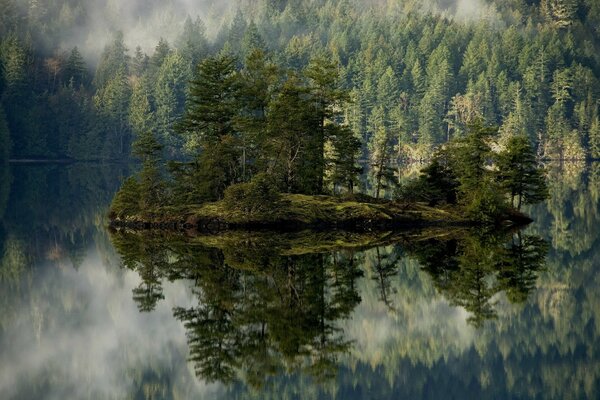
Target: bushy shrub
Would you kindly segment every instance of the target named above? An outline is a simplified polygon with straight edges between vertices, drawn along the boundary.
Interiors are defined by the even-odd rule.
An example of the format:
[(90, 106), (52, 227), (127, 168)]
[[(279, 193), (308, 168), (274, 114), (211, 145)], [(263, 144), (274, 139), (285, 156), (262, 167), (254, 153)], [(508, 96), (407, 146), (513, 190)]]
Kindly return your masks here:
[(265, 173), (255, 175), (250, 182), (231, 185), (225, 190), (224, 197), (225, 207), (230, 210), (242, 211), (247, 213), (254, 214), (266, 212), (275, 208), (279, 203), (281, 196), (274, 181)]
[(455, 204), (457, 200), (457, 190), (459, 183), (452, 170), (442, 158), (441, 153), (438, 153), (433, 159), (430, 165), (421, 170), (421, 175), (401, 186), (396, 192), (396, 196), (399, 200), (407, 202), (425, 202), (432, 206), (440, 204)]
[(464, 197), (463, 204), (464, 210), (469, 218), (474, 221), (493, 223), (498, 221), (505, 213), (508, 207), (501, 193), (496, 185), (482, 182), (479, 190), (471, 192)]
[(110, 209), (110, 215), (112, 218), (135, 214), (140, 211), (140, 185), (138, 181), (135, 177), (129, 177), (123, 184), (119, 191), (116, 194), (112, 202)]

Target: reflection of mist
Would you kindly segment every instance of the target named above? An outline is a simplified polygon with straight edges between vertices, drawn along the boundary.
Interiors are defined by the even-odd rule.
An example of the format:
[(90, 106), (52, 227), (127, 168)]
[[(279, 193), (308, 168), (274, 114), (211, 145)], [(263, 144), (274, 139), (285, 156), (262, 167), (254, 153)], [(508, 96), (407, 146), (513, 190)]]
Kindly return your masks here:
[(363, 302), (357, 306), (345, 330), (349, 338), (355, 342), (353, 354), (359, 361), (375, 366), (386, 363), (386, 359), (391, 362), (399, 357), (406, 357), (416, 362), (433, 362), (451, 356), (458, 356), (473, 345), (475, 329), (467, 323), (468, 314), (462, 307), (453, 307), (442, 297), (432, 293), (408, 300), (403, 296), (397, 296), (395, 301), (404, 301), (411, 304), (401, 304), (395, 315), (390, 315), (389, 308), (373, 295), (369, 296), (365, 294), (375, 289), (366, 287), (362, 288)]
[(40, 398), (54, 399), (75, 398), (127, 398), (141, 388), (149, 375), (161, 376), (163, 371), (169, 371), (168, 382), (174, 392), (184, 396), (214, 393), (220, 389), (216, 385), (205, 386), (191, 374), (186, 360), (187, 348), (184, 327), (173, 318), (171, 307), (191, 304), (192, 297), (186, 282), (164, 283), (165, 299), (153, 313), (139, 313), (131, 297), (131, 290), (139, 284), (140, 279), (134, 272), (109, 269), (103, 265), (98, 254), (88, 254), (79, 271), (69, 268), (57, 269), (55, 265), (38, 266), (32, 279), (30, 295), (15, 303), (14, 320), (2, 321), (0, 380), (0, 398)]

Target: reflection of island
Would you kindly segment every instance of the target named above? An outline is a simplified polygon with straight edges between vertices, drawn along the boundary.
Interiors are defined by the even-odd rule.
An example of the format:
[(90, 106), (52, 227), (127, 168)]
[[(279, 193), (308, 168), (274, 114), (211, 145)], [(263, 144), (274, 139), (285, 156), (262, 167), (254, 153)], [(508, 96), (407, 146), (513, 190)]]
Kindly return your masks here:
[[(319, 380), (335, 376), (339, 356), (349, 351), (352, 346), (339, 326), (341, 321), (348, 318), (361, 299), (356, 281), (363, 276), (359, 251), (373, 247), (376, 254), (375, 278), (382, 302), (393, 309), (393, 293), (389, 281), (397, 272), (398, 262), (405, 254), (418, 259), (424, 268), (432, 277), (438, 290), (454, 304), (463, 307), (472, 314), (470, 321), (476, 326), (495, 316), (492, 297), (503, 290), (512, 302), (524, 302), (535, 284), (536, 274), (543, 266), (547, 245), (540, 238), (514, 233), (480, 237), (471, 232), (460, 230), (450, 235), (401, 233), (368, 235), (339, 233), (323, 235), (315, 232), (304, 234), (235, 233), (216, 237), (206, 236), (187, 238), (154, 232), (138, 233), (113, 232), (113, 241), (127, 268), (137, 271), (143, 281), (133, 294), (140, 311), (151, 311), (163, 297), (161, 285), (162, 280), (186, 279), (193, 282), (198, 305), (190, 308), (174, 308), (174, 314), (186, 327), (191, 360), (199, 377), (209, 381), (231, 382), (240, 379), (256, 387), (261, 386), (267, 378), (288, 372), (301, 371)], [(387, 255), (380, 251), (380, 245), (395, 245), (393, 255)]]
[(230, 382), (239, 377), (256, 386), (260, 385), (266, 377), (288, 371), (302, 369), (315, 378), (322, 379), (335, 375), (338, 355), (348, 351), (350, 344), (336, 326), (336, 322), (347, 317), (360, 299), (354, 283), (361, 274), (352, 251), (332, 254), (322, 253), (291, 255), (270, 252), (259, 243), (247, 243), (225, 249), (214, 248), (177, 241), (167, 241), (160, 237), (117, 234), (112, 237), (126, 266), (136, 270), (142, 278), (142, 284), (134, 290), (134, 297), (141, 311), (150, 311), (162, 297), (160, 279), (188, 279), (194, 282), (198, 305), (191, 308), (176, 308), (173, 313), (186, 326), (191, 357), (198, 375), (209, 381)]
[(525, 235), (518, 232), (511, 235), (507, 243), (505, 236), (485, 236), (471, 235), (457, 239), (432, 239), (410, 243), (407, 247), (408, 253), (419, 261), (425, 271), (431, 275), (436, 288), (455, 305), (463, 307), (472, 314), (468, 321), (477, 326), (481, 326), (487, 319), (495, 318), (496, 314), (493, 305), (493, 298), (497, 293), (504, 292), (512, 303), (524, 303), (534, 287), (538, 272), (543, 268), (548, 247), (546, 242), (537, 236)]

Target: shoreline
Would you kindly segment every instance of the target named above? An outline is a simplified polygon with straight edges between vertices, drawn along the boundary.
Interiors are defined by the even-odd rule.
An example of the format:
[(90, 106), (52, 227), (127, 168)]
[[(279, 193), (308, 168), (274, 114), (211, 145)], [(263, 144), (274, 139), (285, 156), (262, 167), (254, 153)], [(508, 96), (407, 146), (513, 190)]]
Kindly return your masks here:
[[(109, 225), (111, 229), (216, 232), (240, 230), (294, 232), (308, 229), (317, 231), (338, 230), (355, 232), (407, 230), (431, 227), (464, 227), (491, 226), (488, 224), (471, 220), (464, 215), (455, 207), (431, 207), (421, 203), (410, 204), (387, 201), (362, 202), (329, 196), (314, 196), (283, 194), (283, 201), (272, 209), (259, 213), (249, 213), (227, 209), (222, 201), (218, 202), (174, 208), (163, 207), (156, 210), (126, 215), (111, 215)], [(531, 218), (515, 209), (499, 216), (495, 225), (514, 226), (524, 225), (533, 222)]]

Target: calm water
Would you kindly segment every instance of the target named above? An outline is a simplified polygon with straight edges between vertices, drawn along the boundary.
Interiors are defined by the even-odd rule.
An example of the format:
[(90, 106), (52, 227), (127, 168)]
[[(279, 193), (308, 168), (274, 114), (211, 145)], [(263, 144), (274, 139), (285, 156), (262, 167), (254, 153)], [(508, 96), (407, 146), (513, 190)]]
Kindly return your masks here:
[(0, 179), (0, 399), (287, 399), (600, 398), (600, 165), (555, 167), (550, 170), (552, 200), (529, 211), (537, 221), (522, 232), (477, 233), (459, 230), (377, 235), (333, 235), (323, 233), (224, 235), (218, 237), (112, 233), (105, 228), (106, 207), (127, 170), (118, 166), (1, 166)]

